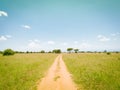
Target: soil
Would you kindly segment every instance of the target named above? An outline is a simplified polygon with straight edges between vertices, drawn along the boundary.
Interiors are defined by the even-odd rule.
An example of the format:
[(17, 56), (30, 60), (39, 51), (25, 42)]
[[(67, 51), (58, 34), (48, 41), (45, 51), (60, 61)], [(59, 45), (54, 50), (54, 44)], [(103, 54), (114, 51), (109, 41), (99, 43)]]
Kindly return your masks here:
[(57, 56), (57, 57), (52, 65), (49, 69), (47, 74), (46, 75), (41, 81), (38, 86), (38, 90), (77, 90), (76, 86), (72, 80), (71, 77), (70, 73), (67, 71), (66, 65), (65, 65), (63, 60), (62, 59), (62, 55), (61, 55)]

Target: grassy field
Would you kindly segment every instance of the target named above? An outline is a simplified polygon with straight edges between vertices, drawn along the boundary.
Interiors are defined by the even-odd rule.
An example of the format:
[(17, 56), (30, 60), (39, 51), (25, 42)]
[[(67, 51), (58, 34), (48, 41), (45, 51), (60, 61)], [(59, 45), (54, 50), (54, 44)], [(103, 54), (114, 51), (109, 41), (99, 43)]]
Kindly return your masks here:
[(68, 69), (73, 76), (73, 78), (76, 84), (78, 85), (79, 89), (81, 88), (85, 90), (120, 90), (120, 53), (116, 54), (118, 53), (113, 53), (110, 55), (108, 55), (104, 53), (82, 53), (78, 54), (65, 54), (63, 55), (63, 59), (65, 62), (68, 68)]
[(36, 90), (36, 88), (38, 80), (43, 77), (45, 73), (53, 62), (57, 55), (58, 54), (16, 54), (13, 56), (4, 56), (0, 55), (0, 90)]

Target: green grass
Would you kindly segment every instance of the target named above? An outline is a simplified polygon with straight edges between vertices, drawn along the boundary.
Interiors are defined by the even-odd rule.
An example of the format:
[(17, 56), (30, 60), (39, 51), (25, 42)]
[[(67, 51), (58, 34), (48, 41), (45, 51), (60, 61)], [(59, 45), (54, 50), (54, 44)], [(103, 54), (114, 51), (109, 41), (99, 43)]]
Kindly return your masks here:
[(63, 55), (63, 59), (65, 62), (68, 68), (68, 69), (72, 75), (73, 79), (78, 86), (79, 90), (81, 88), (85, 90), (120, 90), (120, 52), (119, 54), (113, 53), (112, 53), (109, 55), (108, 55), (104, 53), (97, 54), (93, 53), (82, 53), (80, 54), (65, 54)]
[(0, 55), (0, 90), (36, 90), (37, 85), (39, 80), (43, 77), (50, 66), (53, 62), (57, 55), (58, 54), (16, 54), (13, 56), (4, 56)]

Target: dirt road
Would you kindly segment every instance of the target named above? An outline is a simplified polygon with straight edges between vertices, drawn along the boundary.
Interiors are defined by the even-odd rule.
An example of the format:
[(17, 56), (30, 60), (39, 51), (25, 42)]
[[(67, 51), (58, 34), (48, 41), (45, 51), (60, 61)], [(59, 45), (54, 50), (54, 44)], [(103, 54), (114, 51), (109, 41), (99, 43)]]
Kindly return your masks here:
[(62, 55), (59, 55), (55, 60), (53, 64), (48, 71), (47, 75), (44, 77), (38, 86), (38, 90), (77, 90), (77, 87), (76, 89), (75, 85), (72, 80), (68, 71), (67, 70), (65, 65), (62, 59)]

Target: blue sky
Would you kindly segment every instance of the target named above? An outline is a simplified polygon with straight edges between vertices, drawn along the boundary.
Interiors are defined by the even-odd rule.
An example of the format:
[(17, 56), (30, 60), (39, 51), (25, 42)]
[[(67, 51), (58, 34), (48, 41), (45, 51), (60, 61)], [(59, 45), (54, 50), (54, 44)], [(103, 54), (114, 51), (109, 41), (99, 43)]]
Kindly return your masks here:
[(7, 48), (11, 48), (15, 50), (24, 51), (28, 50), (31, 51), (36, 51), (45, 50), (47, 51), (59, 48), (63, 50), (64, 51), (69, 47), (76, 48), (87, 51), (90, 50), (115, 50), (120, 51), (120, 0), (18, 0), (13, 1), (7, 0), (0, 0), (0, 50), (3, 50)]

